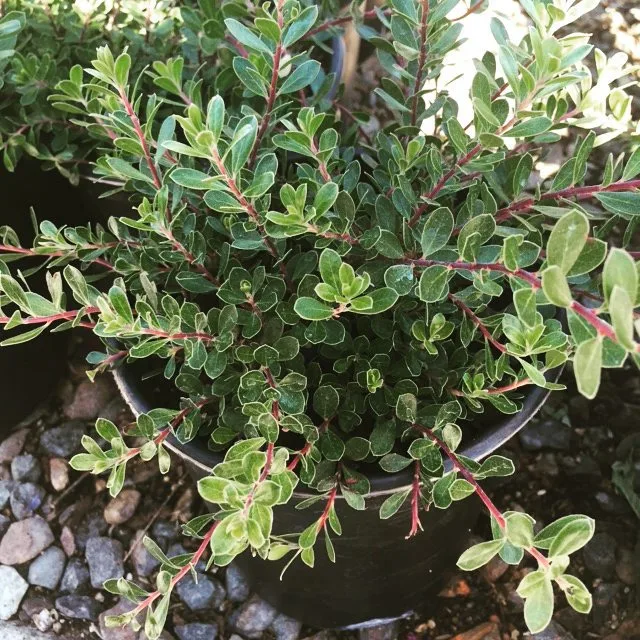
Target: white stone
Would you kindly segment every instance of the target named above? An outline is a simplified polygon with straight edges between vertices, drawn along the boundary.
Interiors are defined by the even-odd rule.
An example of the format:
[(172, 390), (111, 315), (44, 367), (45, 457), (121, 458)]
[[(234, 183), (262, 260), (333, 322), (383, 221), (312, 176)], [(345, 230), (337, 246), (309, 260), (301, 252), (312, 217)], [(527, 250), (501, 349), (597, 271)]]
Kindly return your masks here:
[(7, 620), (17, 613), (21, 602), (28, 588), (28, 584), (14, 568), (8, 566), (0, 565), (0, 620)]

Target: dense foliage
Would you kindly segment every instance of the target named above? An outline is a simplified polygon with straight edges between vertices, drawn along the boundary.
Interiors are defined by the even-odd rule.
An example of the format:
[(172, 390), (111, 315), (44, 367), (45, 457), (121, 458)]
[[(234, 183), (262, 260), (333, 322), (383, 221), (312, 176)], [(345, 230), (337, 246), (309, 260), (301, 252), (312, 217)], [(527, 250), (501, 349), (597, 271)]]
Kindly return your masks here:
[[(196, 554), (170, 559), (149, 539), (146, 547), (163, 562), (155, 592), (148, 593), (123, 579), (106, 587), (139, 603), (123, 622), (146, 610), (148, 636), (158, 637), (166, 616), (172, 589), (210, 547), (212, 562), (222, 566), (247, 549), (273, 561), (285, 557), (313, 565), (316, 552), (335, 557), (330, 535), (340, 535), (339, 510), (365, 508), (369, 482), (364, 471), (377, 467), (392, 474), (408, 468), (411, 479), (382, 505), (380, 517), (393, 517), (407, 500), (410, 508), (409, 536), (418, 533), (422, 508), (444, 508), (475, 493), (482, 499), (492, 518), (493, 539), (465, 551), (458, 566), (471, 571), (498, 555), (516, 565), (529, 553), (539, 564), (519, 585), (530, 630), (542, 630), (552, 617), (554, 582), (577, 611), (588, 612), (592, 598), (578, 578), (566, 572), (570, 555), (591, 539), (594, 521), (584, 515), (561, 518), (535, 535), (533, 517), (517, 512), (501, 513), (478, 484), (483, 478), (513, 473), (513, 463), (497, 455), (478, 463), (458, 453), (466, 424), (488, 408), (507, 414), (518, 412), (528, 387), (562, 388), (553, 381), (560, 366), (570, 361), (581, 393), (595, 396), (602, 368), (640, 362), (634, 326), (639, 298), (637, 254), (628, 251), (640, 208), (640, 151), (609, 159), (603, 174), (585, 186), (591, 149), (630, 127), (630, 97), (615, 82), (626, 75), (623, 61), (592, 50), (586, 35), (557, 33), (598, 3), (590, 0), (520, 0), (533, 25), (523, 42), (512, 43), (503, 24), (493, 20), (500, 53), (478, 59), (472, 89), (474, 122), (458, 122), (456, 105), (443, 87), (423, 89), (428, 79), (437, 79), (445, 55), (457, 47), (461, 23), (452, 14), (466, 9), (458, 0), (394, 0), (358, 28), (373, 46), (387, 75), (375, 92), (386, 108), (386, 121), (374, 137), (363, 128), (368, 115), (349, 111), (335, 99), (326, 61), (327, 44), (340, 26), (363, 17), (296, 0), (280, 0), (274, 5), (225, 4), (177, 11), (177, 22), (205, 13), (201, 26), (210, 38), (166, 26), (191, 57), (166, 58), (141, 72), (145, 54), (161, 58), (171, 46), (165, 38), (141, 45), (138, 32), (99, 47), (90, 67), (72, 66), (42, 110), (59, 113), (78, 138), (62, 140), (61, 153), (98, 153), (94, 173), (130, 194), (135, 209), (101, 227), (59, 228), (44, 221), (31, 249), (4, 227), (0, 256), (1, 323), (17, 331), (4, 345), (31, 339), (46, 329), (88, 328), (105, 341), (105, 351), (88, 356), (95, 372), (142, 358), (176, 387), (180, 403), (141, 415), (124, 436), (138, 436), (139, 444), (130, 447), (113, 423), (100, 419), (95, 427), (106, 446), (86, 436), (85, 453), (73, 458), (74, 468), (110, 474), (108, 484), (113, 496), (122, 488), (127, 463), (136, 456), (170, 467), (165, 441), (173, 434), (182, 442), (201, 436), (225, 458), (199, 486), (200, 495), (220, 509), (185, 526), (201, 543)], [(277, 511), (299, 484), (308, 486), (325, 505), (321, 517), (302, 532), (278, 532)], [(529, 189), (536, 159), (570, 127), (589, 129), (551, 182)], [(13, 260), (46, 257), (50, 298), (31, 293), (11, 268)], [(422, 134), (419, 123), (435, 116), (436, 134)], [(102, 42), (102, 21), (94, 29), (90, 20), (91, 46)], [(584, 61), (596, 59), (595, 79)]]

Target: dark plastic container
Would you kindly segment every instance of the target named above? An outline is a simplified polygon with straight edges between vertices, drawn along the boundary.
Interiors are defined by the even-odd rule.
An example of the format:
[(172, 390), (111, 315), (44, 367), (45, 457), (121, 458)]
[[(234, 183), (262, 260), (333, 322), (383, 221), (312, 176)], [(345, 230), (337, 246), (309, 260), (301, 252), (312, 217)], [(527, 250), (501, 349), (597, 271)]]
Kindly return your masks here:
[[(432, 509), (420, 514), (424, 531), (409, 540), (404, 539), (410, 527), (409, 500), (390, 520), (379, 520), (378, 509), (386, 497), (411, 483), (410, 470), (396, 474), (374, 473), (369, 478), (372, 490), (366, 501), (367, 511), (355, 512), (339, 498), (336, 505), (343, 529), (343, 536), (333, 538), (337, 560), (334, 565), (327, 559), (321, 539), (317, 543), (315, 568), (309, 569), (298, 559), (279, 580), (285, 561), (271, 562), (252, 557), (246, 552), (235, 561), (246, 574), (253, 590), (283, 613), (315, 627), (342, 627), (398, 617), (413, 610), (428, 610), (431, 599), (453, 569), (457, 558), (464, 549), (480, 511), (481, 503), (474, 497), (455, 503), (447, 510)], [(526, 425), (545, 402), (549, 392), (533, 386), (525, 397), (521, 411), (485, 429), (459, 452), (478, 461), (492, 453)], [(299, 533), (319, 516), (324, 506), (322, 502), (303, 510), (296, 510), (295, 505), (313, 494), (300, 486), (290, 503), (277, 508), (275, 515), (275, 533)], [(183, 445), (173, 437), (166, 444), (185, 463), (194, 481), (209, 474), (212, 467), (222, 460), (221, 454), (213, 453), (196, 440)], [(123, 397), (135, 414), (149, 411), (153, 405), (141, 391), (139, 372), (129, 365), (114, 370), (114, 377)]]

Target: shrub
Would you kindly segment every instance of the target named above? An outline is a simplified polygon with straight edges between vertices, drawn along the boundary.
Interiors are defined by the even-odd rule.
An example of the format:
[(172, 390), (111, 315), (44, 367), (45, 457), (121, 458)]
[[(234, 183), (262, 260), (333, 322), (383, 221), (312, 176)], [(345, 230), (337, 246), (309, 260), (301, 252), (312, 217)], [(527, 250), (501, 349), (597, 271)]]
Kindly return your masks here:
[[(533, 23), (526, 39), (515, 45), (499, 20), (492, 23), (500, 54), (479, 59), (472, 89), (474, 123), (458, 122), (457, 107), (444, 90), (423, 92), (425, 79), (438, 77), (444, 55), (457, 47), (460, 22), (447, 16), (458, 2), (398, 0), (375, 12), (377, 27), (359, 25), (388, 75), (375, 90), (388, 116), (373, 139), (363, 128), (368, 116), (347, 111), (330, 95), (332, 82), (319, 61), (334, 30), (359, 16), (290, 1), (252, 7), (230, 2), (222, 7), (226, 30), (210, 68), (187, 69), (182, 57), (155, 63), (139, 77), (130, 54), (101, 45), (89, 69), (74, 66), (49, 99), (83, 130), (82, 144), (105, 150), (96, 162), (95, 174), (129, 192), (136, 211), (110, 220), (107, 227), (59, 228), (43, 221), (32, 248), (24, 248), (11, 230), (4, 228), (0, 282), (5, 329), (22, 329), (3, 344), (28, 340), (47, 329), (88, 328), (105, 342), (104, 352), (90, 354), (91, 375), (127, 361), (147, 360), (149, 372), (159, 369), (180, 395), (179, 405), (153, 408), (125, 433), (143, 442), (131, 447), (113, 423), (100, 418), (95, 426), (106, 447), (85, 436), (85, 452), (72, 459), (73, 468), (108, 474), (111, 495), (120, 491), (130, 459), (157, 460), (163, 474), (170, 468), (164, 441), (173, 433), (182, 443), (201, 435), (225, 458), (199, 485), (200, 494), (220, 509), (187, 523), (184, 530), (202, 541), (193, 556), (169, 560), (150, 539), (146, 548), (163, 562), (152, 594), (123, 579), (105, 586), (139, 603), (132, 613), (114, 620), (120, 625), (146, 610), (146, 634), (157, 638), (164, 623), (172, 589), (210, 547), (214, 564), (225, 565), (246, 549), (272, 561), (285, 557), (313, 566), (315, 552), (334, 554), (331, 536), (341, 534), (335, 496), (342, 494), (346, 508), (363, 509), (370, 484), (364, 470), (378, 467), (392, 474), (410, 466), (415, 481), (383, 503), (379, 516), (391, 518), (407, 500), (412, 507), (408, 535), (418, 534), (422, 508), (442, 508), (477, 493), (490, 513), (494, 538), (468, 549), (458, 561), (463, 570), (477, 569), (496, 555), (515, 565), (528, 553), (539, 565), (519, 585), (527, 625), (534, 633), (547, 626), (553, 611), (553, 582), (577, 611), (589, 612), (592, 599), (582, 581), (567, 572), (570, 555), (591, 539), (594, 523), (586, 515), (567, 516), (534, 533), (532, 516), (499, 510), (479, 486), (482, 479), (513, 473), (512, 461), (497, 455), (479, 463), (456, 454), (468, 422), (489, 407), (505, 414), (518, 412), (526, 386), (560, 389), (554, 372), (570, 361), (581, 393), (591, 399), (598, 391), (601, 369), (638, 361), (639, 346), (633, 335), (638, 292), (637, 254), (627, 251), (640, 205), (640, 152), (610, 158), (598, 179), (585, 184), (591, 149), (629, 127), (629, 96), (611, 84), (626, 73), (618, 58), (609, 61), (580, 34), (559, 32), (597, 2), (521, 0)], [(295, 536), (275, 536), (271, 525), (299, 482), (313, 489), (325, 506), (321, 517)], [(589, 129), (552, 180), (526, 192), (536, 159), (570, 127)], [(46, 258), (50, 298), (39, 297), (9, 273), (10, 258)], [(433, 115), (437, 135), (422, 135), (419, 124)], [(584, 61), (595, 53), (596, 82)], [(150, 76), (159, 93), (143, 88)]]

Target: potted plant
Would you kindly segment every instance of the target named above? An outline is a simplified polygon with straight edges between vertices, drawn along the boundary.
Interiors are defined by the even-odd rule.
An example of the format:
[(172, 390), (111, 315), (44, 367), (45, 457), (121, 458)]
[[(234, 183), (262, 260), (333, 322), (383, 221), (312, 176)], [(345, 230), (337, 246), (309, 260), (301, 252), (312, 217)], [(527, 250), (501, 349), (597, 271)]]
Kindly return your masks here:
[[(588, 612), (592, 601), (584, 584), (568, 570), (570, 555), (591, 539), (595, 523), (585, 515), (566, 516), (534, 533), (534, 519), (526, 513), (500, 511), (481, 486), (485, 478), (513, 473), (512, 461), (491, 453), (527, 421), (550, 390), (562, 388), (555, 380), (559, 369), (569, 362), (583, 395), (596, 395), (602, 369), (639, 361), (633, 314), (638, 304), (638, 255), (628, 251), (640, 198), (640, 152), (609, 159), (602, 175), (587, 180), (587, 164), (594, 146), (628, 129), (630, 97), (613, 83), (626, 73), (620, 62), (592, 49), (585, 34), (558, 35), (594, 2), (522, 0), (533, 24), (523, 43), (511, 43), (501, 22), (493, 23), (500, 54), (481, 56), (472, 88), (474, 122), (458, 122), (455, 104), (443, 90), (423, 90), (427, 78), (437, 78), (443, 56), (456, 48), (460, 22), (448, 16), (457, 3), (398, 0), (375, 12), (379, 27), (362, 29), (388, 75), (374, 91), (386, 108), (386, 122), (373, 138), (360, 127), (367, 117), (341, 108), (330, 95), (331, 82), (315, 55), (338, 28), (362, 17), (292, 1), (266, 5), (224, 4), (221, 13), (236, 55), (213, 59), (212, 83), (187, 74), (181, 57), (155, 63), (148, 73), (161, 93), (141, 91), (128, 54), (101, 45), (90, 69), (74, 67), (51, 100), (77, 111), (73, 119), (101, 137), (105, 152), (96, 162), (96, 174), (127, 189), (137, 207), (99, 228), (61, 229), (44, 222), (31, 250), (54, 260), (47, 298), (32, 294), (4, 265), (0, 279), (5, 325), (26, 340), (50, 327), (90, 329), (105, 342), (105, 351), (88, 355), (94, 373), (116, 368), (119, 384), (139, 415), (124, 435), (107, 419), (95, 423), (101, 442), (84, 437), (85, 452), (72, 459), (75, 469), (108, 472), (111, 495), (120, 492), (131, 459), (155, 460), (166, 473), (172, 450), (189, 465), (212, 512), (188, 522), (184, 530), (200, 540), (196, 553), (168, 559), (150, 539), (144, 544), (163, 564), (151, 594), (123, 578), (105, 587), (136, 602), (131, 612), (112, 621), (120, 625), (146, 614), (145, 633), (158, 638), (166, 618), (172, 589), (206, 555), (218, 566), (239, 559), (254, 577), (254, 585), (287, 609), (289, 601), (306, 616), (360, 623), (364, 615), (397, 615), (424, 594), (427, 567), (438, 577), (475, 517), (474, 493), (491, 516), (492, 538), (461, 553), (457, 566), (468, 571), (498, 555), (513, 565), (530, 556), (537, 565), (520, 583), (526, 625), (536, 633), (552, 619), (555, 585), (577, 611)], [(552, 180), (526, 192), (537, 156), (571, 126), (590, 129)], [(83, 269), (103, 267), (108, 290), (101, 291)], [(437, 135), (422, 134), (420, 122), (435, 115)], [(584, 61), (593, 54), (597, 64), (595, 81)]]

